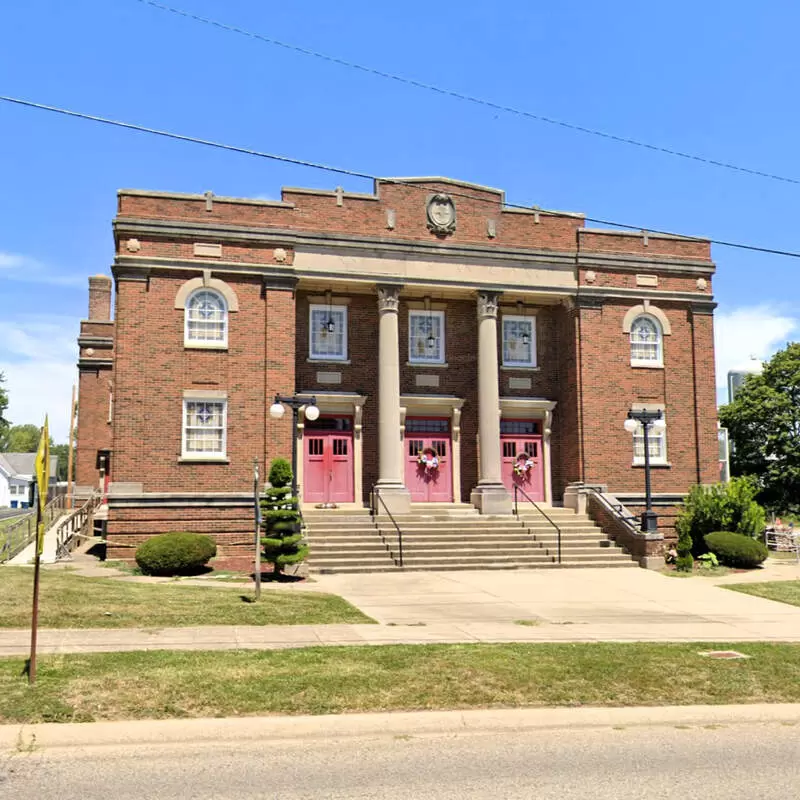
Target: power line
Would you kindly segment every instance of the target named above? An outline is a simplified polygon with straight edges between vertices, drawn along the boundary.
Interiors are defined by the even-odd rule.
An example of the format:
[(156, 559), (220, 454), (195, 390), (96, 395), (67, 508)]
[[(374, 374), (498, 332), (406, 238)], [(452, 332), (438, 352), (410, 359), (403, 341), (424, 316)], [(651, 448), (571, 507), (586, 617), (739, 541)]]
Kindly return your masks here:
[(794, 185), (800, 185), (800, 179), (780, 175), (658, 145), (557, 119), (499, 103), (480, 97), (441, 87), (289, 43), (151, 0), (138, 0), (140, 3), (232, 33), (253, 39), (291, 51), (407, 85), (495, 110), (612, 141), (712, 166)]
[[(388, 182), (422, 191), (429, 191), (427, 187), (409, 181), (382, 178), (371, 174), (297, 158), (276, 154), (191, 136), (53, 106), (13, 97), (0, 95), (0, 101), (112, 126), (223, 150), (366, 180)], [(585, 221), (618, 228), (677, 237), (692, 241), (708, 242), (719, 246), (800, 259), (800, 252), (790, 251), (692, 235), (680, 234), (664, 230), (585, 216)], [(478, 202), (494, 203), (496, 201), (456, 191), (449, 191), (450, 195)], [(505, 207), (532, 211), (532, 207), (514, 203), (504, 202)]]

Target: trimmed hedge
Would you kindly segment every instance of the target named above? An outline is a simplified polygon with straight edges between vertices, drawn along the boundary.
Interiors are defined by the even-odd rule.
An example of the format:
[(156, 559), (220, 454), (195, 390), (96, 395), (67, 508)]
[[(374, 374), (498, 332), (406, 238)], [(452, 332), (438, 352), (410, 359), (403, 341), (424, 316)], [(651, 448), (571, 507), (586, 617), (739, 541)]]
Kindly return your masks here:
[(765, 544), (744, 534), (723, 531), (707, 534), (704, 538), (705, 543), (709, 550), (716, 555), (721, 563), (726, 566), (749, 569), (759, 565), (768, 557), (768, 551)]
[(177, 532), (157, 535), (142, 543), (136, 550), (135, 559), (142, 572), (147, 575), (168, 576), (197, 574), (201, 572), (209, 560), (216, 555), (216, 544), (210, 536), (198, 534)]

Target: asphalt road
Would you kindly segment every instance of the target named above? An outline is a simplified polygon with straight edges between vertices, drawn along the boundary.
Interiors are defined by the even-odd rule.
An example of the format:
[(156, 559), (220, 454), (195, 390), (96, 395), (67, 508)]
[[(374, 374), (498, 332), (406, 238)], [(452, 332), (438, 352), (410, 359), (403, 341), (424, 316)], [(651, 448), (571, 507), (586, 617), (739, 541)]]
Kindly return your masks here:
[(658, 727), (540, 730), (527, 732), (326, 739), (179, 745), (148, 745), (51, 749), (0, 756), (0, 798), (11, 800), (140, 800), (159, 799), (238, 800), (249, 798), (408, 799), (575, 800), (579, 798), (717, 800), (797, 797), (800, 793), (800, 726), (771, 723), (700, 727)]

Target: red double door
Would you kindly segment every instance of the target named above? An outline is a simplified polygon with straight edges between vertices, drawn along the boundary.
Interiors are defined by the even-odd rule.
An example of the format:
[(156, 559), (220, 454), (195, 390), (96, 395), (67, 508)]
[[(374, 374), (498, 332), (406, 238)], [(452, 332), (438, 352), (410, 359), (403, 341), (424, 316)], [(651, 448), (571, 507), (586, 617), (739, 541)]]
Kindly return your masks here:
[(412, 502), (453, 502), (451, 438), (450, 420), (446, 418), (418, 417), (407, 417), (405, 423), (405, 484), (411, 495)]
[(347, 417), (323, 416), (313, 422), (307, 420), (304, 428), (303, 499), (307, 504), (354, 502), (354, 479), (352, 418)]
[[(501, 431), (502, 473), (504, 485), (513, 495), (515, 484), (534, 501), (544, 501), (544, 466), (540, 422), (533, 420), (501, 420)], [(523, 495), (520, 499), (525, 500)]]

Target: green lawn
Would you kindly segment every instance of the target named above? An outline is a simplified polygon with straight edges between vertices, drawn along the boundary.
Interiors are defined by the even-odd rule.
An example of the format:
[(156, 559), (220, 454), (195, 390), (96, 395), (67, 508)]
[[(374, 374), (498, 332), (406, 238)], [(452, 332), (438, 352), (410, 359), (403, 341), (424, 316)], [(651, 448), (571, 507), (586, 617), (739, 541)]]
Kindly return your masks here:
[[(317, 714), (393, 710), (486, 708), (491, 707), (672, 705), (783, 702), (800, 702), (800, 645), (792, 644), (486, 644), (326, 647), (276, 651), (140, 652), (39, 657), (37, 684), (31, 688), (22, 674), (24, 659), (0, 659), (0, 723), (203, 717), (269, 714)], [(699, 656), (699, 650), (736, 648), (752, 658), (727, 662)]]
[(724, 588), (793, 605), (800, 606), (800, 580), (792, 581), (777, 581), (747, 584), (723, 584)]
[[(252, 589), (241, 592), (231, 588), (198, 587), (175, 584), (156, 584), (138, 583), (110, 578), (86, 578), (61, 570), (42, 570), (40, 593), (40, 626), (44, 628), (92, 628), (167, 627), (213, 625), (278, 625), (374, 622), (338, 596), (312, 592), (265, 589), (259, 603), (245, 602), (252, 598)], [(30, 622), (33, 571), (27, 567), (0, 567), (0, 628), (20, 628), (28, 626)]]

